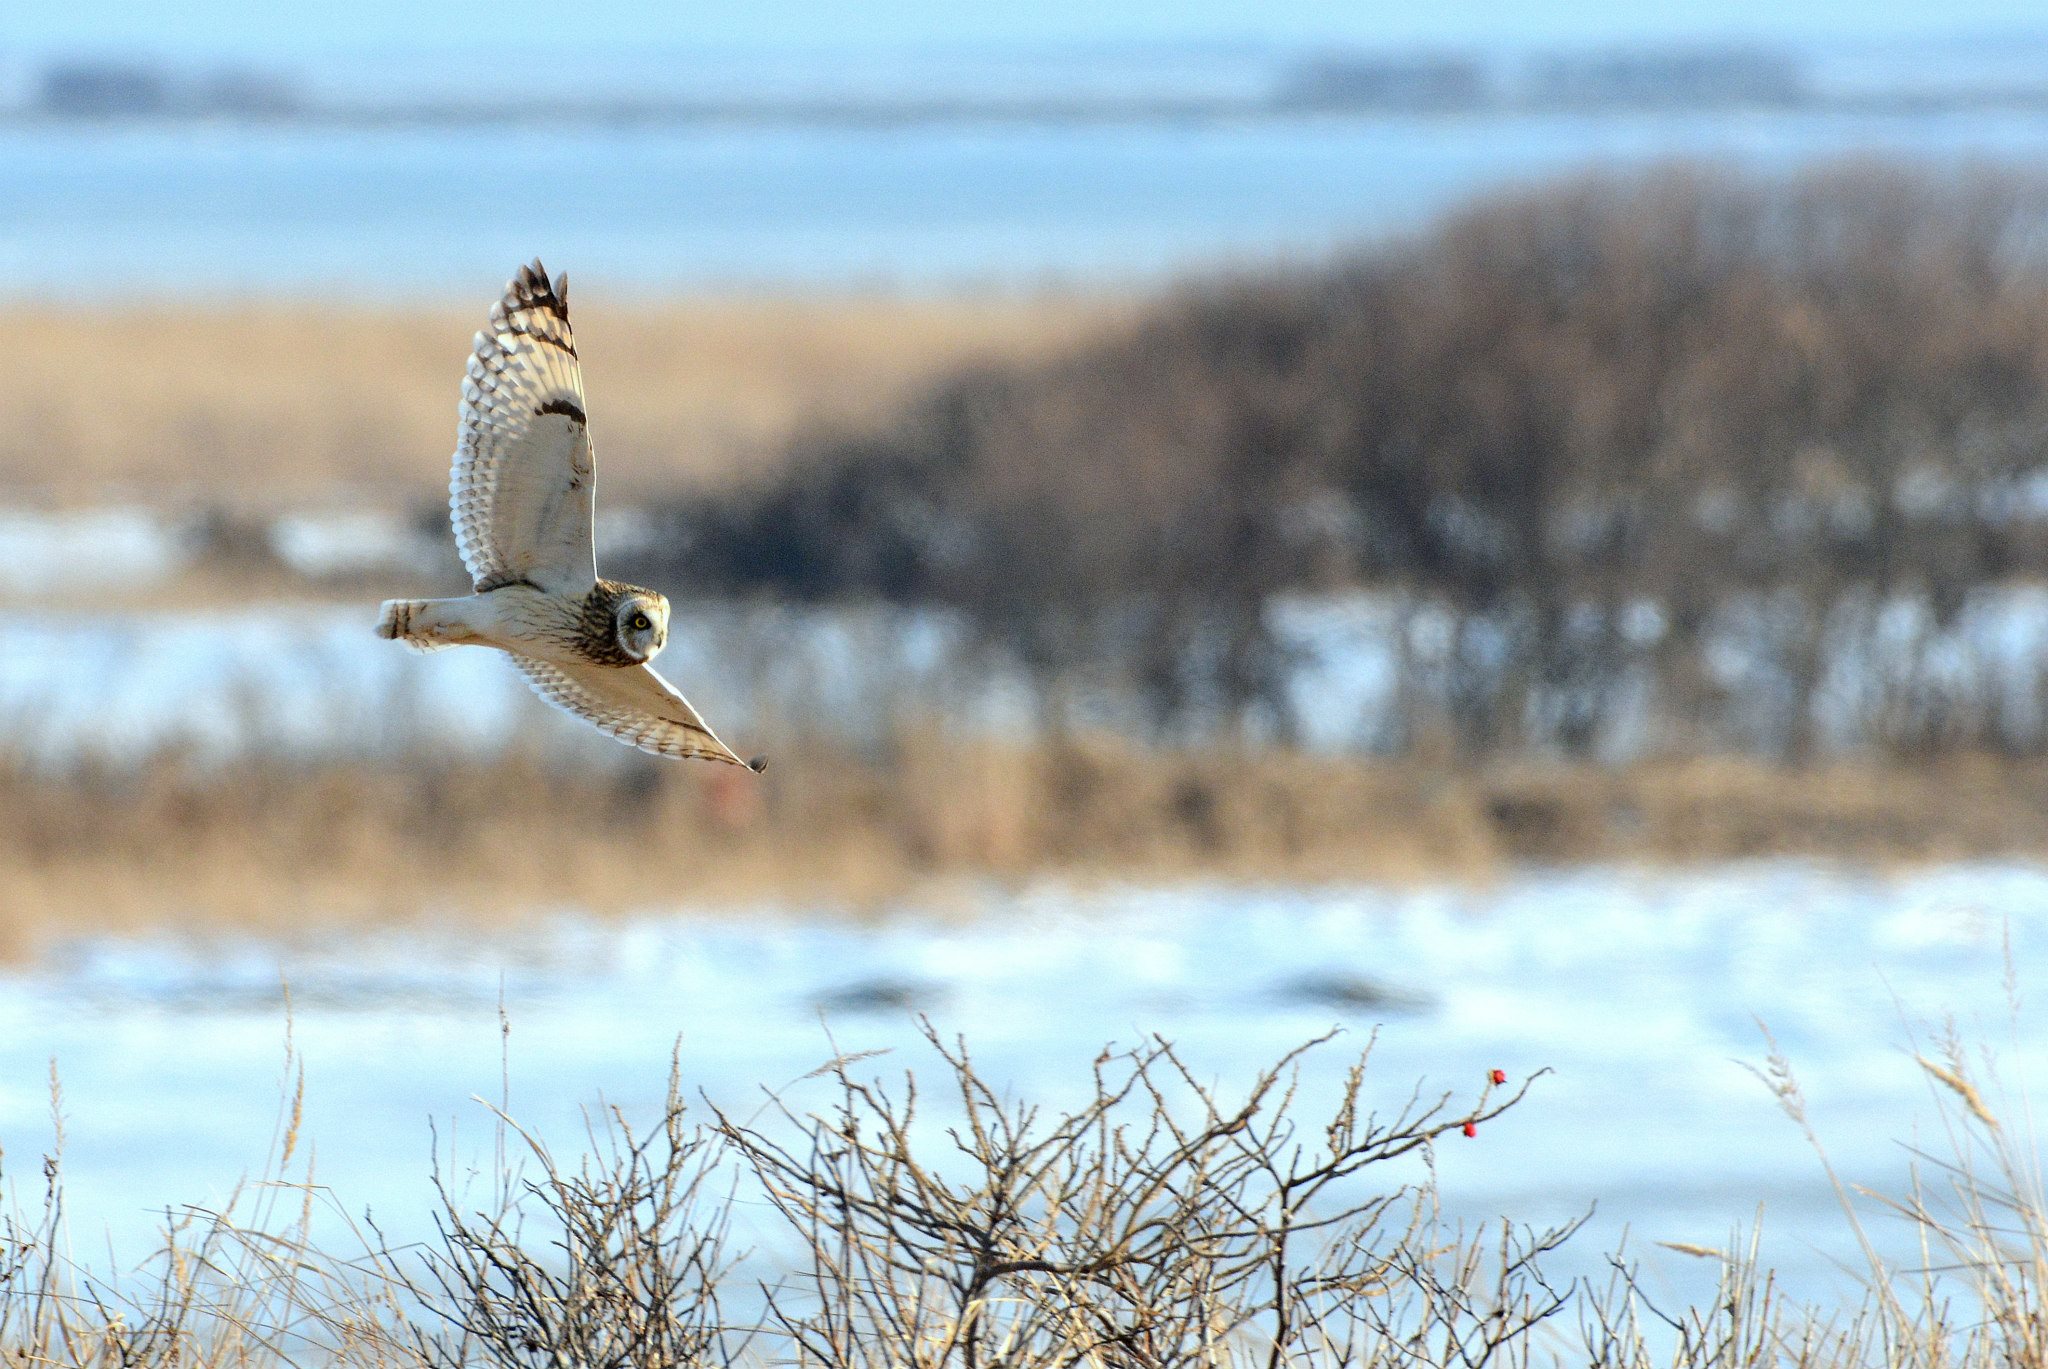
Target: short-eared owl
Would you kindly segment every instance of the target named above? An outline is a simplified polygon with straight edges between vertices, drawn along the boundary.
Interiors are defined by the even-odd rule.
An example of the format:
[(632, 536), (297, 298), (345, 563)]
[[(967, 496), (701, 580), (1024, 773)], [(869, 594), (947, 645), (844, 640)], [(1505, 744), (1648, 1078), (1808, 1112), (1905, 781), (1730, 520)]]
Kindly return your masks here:
[(519, 269), (475, 341), (463, 388), (458, 442), (451, 479), (451, 515), (458, 551), (473, 580), (473, 595), (451, 599), (385, 601), (377, 633), (424, 648), (473, 643), (505, 650), (539, 696), (627, 744), (664, 757), (699, 757), (762, 769), (763, 761), (745, 762), (718, 739), (684, 697), (646, 663), (666, 645), (671, 609), (662, 594), (597, 576), (593, 540), (594, 468), (578, 359), (568, 318), (566, 275), (551, 282), (538, 260)]

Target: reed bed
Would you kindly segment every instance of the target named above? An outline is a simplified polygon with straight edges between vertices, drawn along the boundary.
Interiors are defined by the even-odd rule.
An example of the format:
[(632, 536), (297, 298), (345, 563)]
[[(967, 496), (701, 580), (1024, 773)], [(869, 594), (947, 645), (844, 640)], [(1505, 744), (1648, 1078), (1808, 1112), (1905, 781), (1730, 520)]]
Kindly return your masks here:
[(1221, 747), (1178, 752), (1088, 735), (1033, 742), (970, 741), (934, 729), (908, 731), (871, 750), (813, 740), (780, 748), (767, 775), (626, 756), (603, 768), (554, 764), (532, 755), (317, 761), (254, 758), (216, 769), (165, 756), (133, 770), (56, 774), (0, 767), (0, 955), (30, 955), (47, 937), (136, 927), (322, 929), (456, 913), (502, 922), (541, 907), (696, 907), (797, 897), (855, 911), (903, 896), (941, 898), (954, 880), (1221, 878), (1297, 882), (1484, 880), (1521, 861), (1697, 862), (1790, 855), (1911, 863), (2048, 852), (2048, 764), (1960, 757), (1919, 766), (1846, 763), (1795, 770), (1747, 760), (1668, 761), (1617, 767), (1530, 764), (1477, 767)]
[[(61, 1132), (32, 1195), (0, 1227), (0, 1363), (44, 1366), (573, 1366), (603, 1369), (788, 1364), (829, 1368), (1051, 1366), (1609, 1366), (1970, 1369), (2048, 1364), (2048, 1212), (2026, 1115), (2004, 1116), (1956, 1042), (1923, 1057), (1946, 1140), (1903, 1194), (1852, 1194), (1819, 1159), (1865, 1254), (1861, 1302), (1836, 1308), (1795, 1302), (1757, 1260), (1754, 1236), (1727, 1249), (1675, 1248), (1720, 1269), (1713, 1295), (1687, 1306), (1650, 1295), (1633, 1261), (1617, 1254), (1606, 1280), (1556, 1277), (1549, 1267), (1580, 1226), (1455, 1228), (1441, 1218), (1428, 1157), (1439, 1144), (1482, 1144), (1494, 1119), (1530, 1100), (1541, 1075), (1511, 1083), (1498, 1070), (1455, 1095), (1388, 1087), (1372, 1072), (1370, 1044), (1324, 1089), (1307, 1084), (1303, 1062), (1345, 1048), (1328, 1037), (1302, 1045), (1235, 1090), (1209, 1082), (1162, 1039), (1100, 1053), (1073, 1107), (1044, 1108), (1012, 1098), (978, 1071), (968, 1045), (926, 1028), (926, 1051), (907, 1069), (843, 1057), (745, 1115), (691, 1104), (679, 1069), (656, 1118), (593, 1113), (584, 1152), (563, 1155), (500, 1111), (496, 1155), (468, 1179), (452, 1158), (437, 1162), (433, 1234), (396, 1243), (317, 1183), (297, 1126), (304, 1076), (287, 1096), (269, 1172), (217, 1210), (167, 1213), (162, 1249), (134, 1269), (111, 1271), (76, 1256), (65, 1222)], [(1905, 1266), (1880, 1254), (1864, 1223), (1880, 1211), (1906, 1224), (1922, 1256)], [(1799, 1126), (1807, 1126), (1797, 1080), (1776, 1052), (1761, 1073)]]
[[(332, 501), (398, 509), (443, 497), (462, 366), (501, 281), (478, 280), (473, 303), (425, 308), (383, 307), (355, 300), (144, 303), (122, 308), (25, 304), (15, 311), (20, 372), (0, 446), (0, 487), (6, 503), (119, 501), (246, 512)], [(620, 299), (594, 281), (577, 284), (578, 340), (597, 424), (607, 501), (614, 508), (686, 486), (714, 485), (777, 464), (791, 435), (811, 425), (868, 420), (941, 371), (977, 363), (1026, 360), (1070, 347), (1128, 313), (1128, 301), (1049, 294), (914, 298), (882, 295), (734, 296), (652, 301)]]

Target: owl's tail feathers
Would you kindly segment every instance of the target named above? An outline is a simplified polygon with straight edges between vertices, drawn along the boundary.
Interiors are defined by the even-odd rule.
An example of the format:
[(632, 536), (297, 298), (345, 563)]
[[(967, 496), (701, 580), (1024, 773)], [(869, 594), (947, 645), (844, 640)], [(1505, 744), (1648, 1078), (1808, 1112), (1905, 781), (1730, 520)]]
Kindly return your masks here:
[(435, 600), (391, 600), (383, 602), (375, 633), (386, 640), (397, 640), (408, 647), (422, 652), (436, 650), (452, 644), (441, 632), (434, 613)]

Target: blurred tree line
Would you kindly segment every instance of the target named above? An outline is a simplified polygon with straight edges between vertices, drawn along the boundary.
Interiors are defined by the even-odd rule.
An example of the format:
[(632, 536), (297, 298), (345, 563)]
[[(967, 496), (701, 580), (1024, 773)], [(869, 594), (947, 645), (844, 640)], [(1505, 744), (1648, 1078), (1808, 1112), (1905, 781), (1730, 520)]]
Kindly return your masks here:
[(1385, 745), (1589, 755), (1736, 748), (1798, 760), (1842, 730), (1897, 754), (1964, 748), (2035, 752), (2048, 736), (2041, 670), (2013, 635), (2048, 556), (2048, 195), (2041, 184), (1999, 174), (1917, 174), (1859, 165), (1778, 181), (1687, 170), (1554, 186), (1481, 203), (1417, 237), (1312, 268), (1185, 287), (1126, 332), (1051, 363), (953, 375), (892, 421), (867, 431), (814, 434), (777, 480), (665, 510), (671, 561), (649, 572), (701, 590), (942, 605), (1025, 666), (1054, 725), (1075, 689), (1094, 681), (1133, 692), (1163, 736), (1241, 726), (1284, 739), (1293, 731), (1288, 655), (1273, 610), (1289, 596), (1367, 591), (1398, 605), (1396, 701)]

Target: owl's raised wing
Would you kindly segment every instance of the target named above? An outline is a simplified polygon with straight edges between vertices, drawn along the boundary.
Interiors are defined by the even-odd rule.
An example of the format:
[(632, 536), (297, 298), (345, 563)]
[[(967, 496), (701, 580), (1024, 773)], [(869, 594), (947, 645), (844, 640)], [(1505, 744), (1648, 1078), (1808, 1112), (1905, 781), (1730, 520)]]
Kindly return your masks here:
[(650, 753), (675, 758), (697, 757), (745, 766), (756, 771), (765, 768), (764, 760), (744, 761), (715, 736), (687, 700), (650, 666), (614, 667), (582, 663), (566, 664), (513, 654), (512, 659), (537, 694), (555, 706), (584, 719), (616, 739)]
[(593, 539), (594, 467), (578, 359), (568, 318), (566, 275), (551, 283), (538, 260), (518, 270), (476, 341), (463, 386), (458, 443), (450, 483), (451, 518), (459, 552), (478, 593), (523, 580), (555, 593), (582, 594), (596, 579)]

